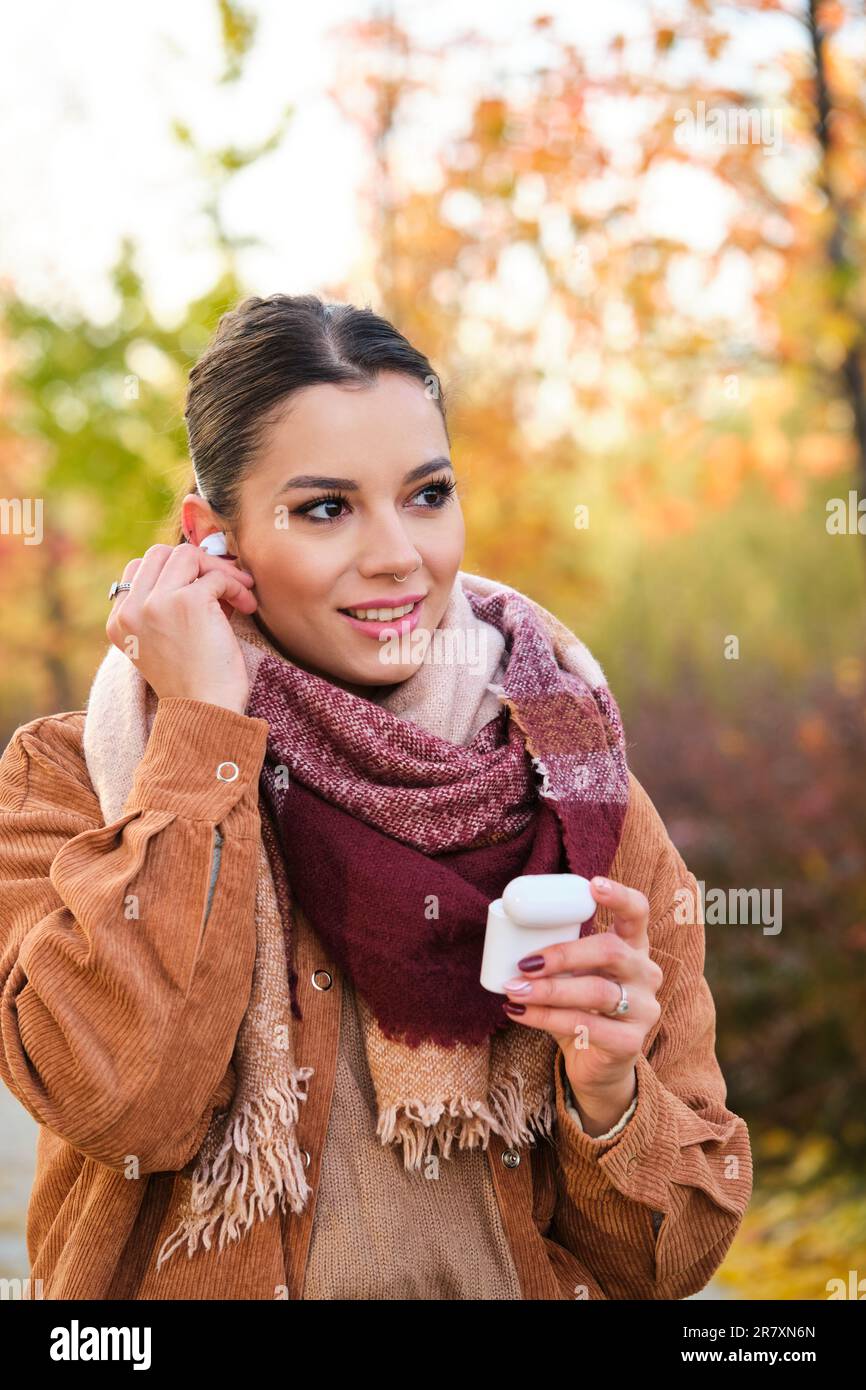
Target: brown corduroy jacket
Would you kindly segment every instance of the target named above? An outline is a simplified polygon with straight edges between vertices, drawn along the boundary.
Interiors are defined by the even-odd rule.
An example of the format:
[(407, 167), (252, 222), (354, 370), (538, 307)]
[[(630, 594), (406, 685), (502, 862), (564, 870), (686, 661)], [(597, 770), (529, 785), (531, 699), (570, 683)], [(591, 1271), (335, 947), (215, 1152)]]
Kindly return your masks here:
[[(83, 710), (33, 720), (17, 729), (0, 760), (0, 1067), (3, 1081), (41, 1126), (27, 1225), (31, 1280), (42, 1298), (303, 1299), (341, 1040), (342, 975), (299, 912), (295, 937), (302, 1022), (297, 1022), (297, 1061), (315, 1071), (297, 1126), (313, 1195), (301, 1215), (276, 1210), (223, 1249), (176, 1255), (156, 1274), (154, 1254), (177, 1222), (176, 1181), (190, 1169), (215, 1107), (226, 1108), (234, 1091), (233, 1046), (249, 995), (255, 947), (254, 896), (259, 836), (258, 777), (265, 751), (267, 723), (199, 701), (163, 700), (121, 819), (105, 826), (82, 751)], [(573, 1120), (561, 1052), (555, 1066), (556, 1122), (554, 1137), (515, 1151), (496, 1137), (472, 1159), (487, 1165), (521, 1298), (682, 1299), (704, 1287), (731, 1246), (752, 1192), (752, 1168), (748, 1126), (725, 1106), (726, 1086), (715, 1053), (715, 1009), (703, 972), (705, 939), (697, 887), (644, 789), (630, 773), (630, 803), (610, 877), (644, 891), (650, 903), (650, 954), (665, 973), (658, 995), (662, 1010), (637, 1062), (637, 1107), (622, 1131), (609, 1138), (593, 1139)], [(205, 914), (215, 825), (225, 838), (215, 887), (226, 910)], [(215, 793), (211, 766), (230, 757), (243, 773)], [(149, 911), (129, 931), (125, 903), (132, 886)], [(681, 912), (679, 890), (690, 892), (695, 911)]]

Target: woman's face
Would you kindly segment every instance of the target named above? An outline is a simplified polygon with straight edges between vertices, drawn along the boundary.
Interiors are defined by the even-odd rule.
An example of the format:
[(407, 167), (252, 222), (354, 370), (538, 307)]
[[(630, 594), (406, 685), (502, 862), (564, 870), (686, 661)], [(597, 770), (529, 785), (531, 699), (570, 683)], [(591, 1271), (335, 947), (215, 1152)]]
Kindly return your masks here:
[[(279, 422), (272, 425), (240, 492), (239, 526), (226, 532), (229, 551), (253, 575), (258, 605), (254, 619), (292, 662), (361, 695), (408, 678), (420, 665), (418, 638), (412, 643), (407, 635), (420, 628), (433, 632), (441, 620), (464, 552), (465, 530), (442, 416), (420, 382), (393, 372), (382, 372), (371, 387), (312, 386), (292, 395)], [(220, 521), (206, 506), (191, 517), (187, 532), (196, 543)], [(403, 608), (414, 601), (411, 615), (353, 619), (345, 610)]]

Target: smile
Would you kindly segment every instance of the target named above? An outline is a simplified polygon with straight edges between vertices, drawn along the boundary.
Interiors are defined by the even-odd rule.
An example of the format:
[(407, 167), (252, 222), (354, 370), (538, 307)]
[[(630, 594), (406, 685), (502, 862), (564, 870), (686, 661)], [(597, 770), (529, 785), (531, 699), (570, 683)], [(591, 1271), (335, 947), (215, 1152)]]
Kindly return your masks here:
[(382, 621), (395, 619), (406, 615), (414, 609), (416, 603), (409, 603), (397, 608), (381, 608), (360, 609), (352, 608), (341, 610), (358, 619), (370, 619)]
[(423, 603), (423, 598), (394, 607), (380, 607), (342, 609), (338, 610), (353, 627), (369, 636), (377, 638), (383, 632), (398, 632), (403, 633), (412, 631), (418, 622)]

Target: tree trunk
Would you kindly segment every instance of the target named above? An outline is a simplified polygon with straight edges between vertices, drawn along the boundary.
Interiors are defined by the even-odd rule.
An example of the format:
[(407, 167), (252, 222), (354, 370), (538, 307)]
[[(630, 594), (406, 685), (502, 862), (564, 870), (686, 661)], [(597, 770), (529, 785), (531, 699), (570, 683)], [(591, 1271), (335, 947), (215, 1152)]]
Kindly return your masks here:
[[(846, 288), (856, 270), (849, 257), (849, 211), (834, 184), (832, 168), (832, 140), (831, 123), (833, 111), (826, 66), (826, 34), (821, 24), (820, 13), (822, 0), (808, 0), (807, 26), (809, 31), (814, 67), (816, 108), (815, 133), (821, 152), (819, 184), (826, 198), (831, 217), (831, 230), (827, 245), (827, 257), (838, 278), (835, 291), (836, 306), (850, 315), (851, 310), (846, 301)], [(858, 330), (854, 340), (848, 347), (840, 372), (845, 394), (851, 406), (854, 420), (854, 434), (858, 452), (857, 479), (860, 491), (866, 495), (866, 386), (864, 382), (863, 356), (866, 345), (866, 326), (858, 321)]]

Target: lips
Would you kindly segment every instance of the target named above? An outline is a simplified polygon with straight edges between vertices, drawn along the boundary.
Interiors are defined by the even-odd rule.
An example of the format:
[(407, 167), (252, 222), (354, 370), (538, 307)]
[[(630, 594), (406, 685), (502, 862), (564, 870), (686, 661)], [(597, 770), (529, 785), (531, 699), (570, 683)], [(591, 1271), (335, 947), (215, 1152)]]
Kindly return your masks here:
[(409, 593), (395, 596), (377, 597), (369, 598), (359, 602), (341, 607), (339, 611), (344, 612), (351, 610), (368, 610), (384, 608), (389, 609), (402, 607), (407, 604), (422, 600), (426, 595), (422, 593)]
[(398, 605), (386, 605), (355, 608), (349, 608), (341, 610), (360, 620), (395, 620), (408, 615), (415, 605), (411, 601)]
[(398, 603), (391, 601), (387, 603), (368, 603), (357, 607), (396, 608), (414, 601), (414, 606), (408, 614), (393, 619), (358, 619), (344, 609), (338, 610), (347, 622), (360, 632), (377, 639), (381, 633), (402, 634), (411, 632), (417, 626), (423, 606), (424, 596), (407, 596)]

